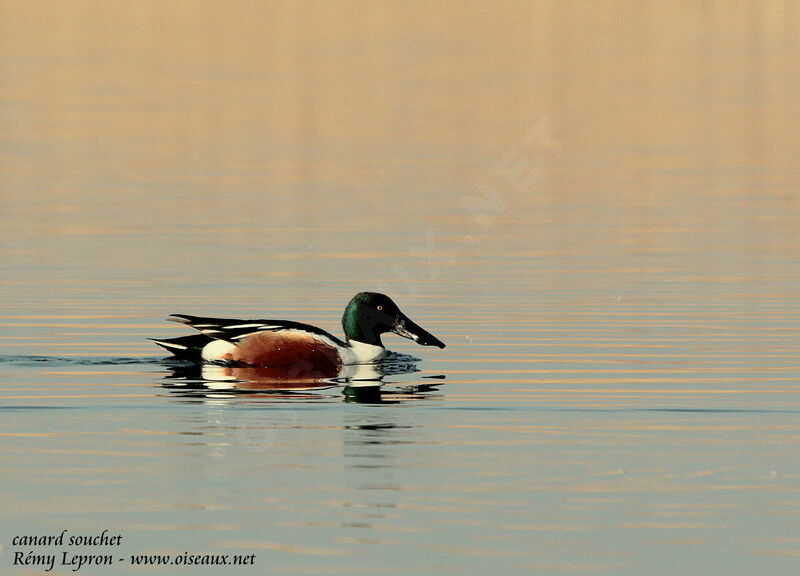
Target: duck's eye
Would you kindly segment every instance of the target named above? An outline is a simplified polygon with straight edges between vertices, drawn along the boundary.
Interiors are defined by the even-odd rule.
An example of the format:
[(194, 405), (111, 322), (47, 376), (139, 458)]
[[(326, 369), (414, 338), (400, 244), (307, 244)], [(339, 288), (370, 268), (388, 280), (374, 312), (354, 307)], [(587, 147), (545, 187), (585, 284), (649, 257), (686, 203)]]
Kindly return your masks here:
[(377, 308), (377, 310), (381, 311), (383, 308), (383, 306), (382, 305), (378, 305)]

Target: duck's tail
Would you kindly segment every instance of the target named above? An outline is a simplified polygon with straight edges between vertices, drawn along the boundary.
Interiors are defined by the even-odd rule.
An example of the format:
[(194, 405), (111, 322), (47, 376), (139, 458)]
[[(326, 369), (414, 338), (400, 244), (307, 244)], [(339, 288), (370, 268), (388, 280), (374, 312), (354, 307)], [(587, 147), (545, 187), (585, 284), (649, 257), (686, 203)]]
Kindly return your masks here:
[(193, 334), (191, 335), (167, 339), (163, 339), (147, 338), (168, 351), (178, 358), (195, 361), (200, 361), (203, 347), (213, 339), (204, 334)]

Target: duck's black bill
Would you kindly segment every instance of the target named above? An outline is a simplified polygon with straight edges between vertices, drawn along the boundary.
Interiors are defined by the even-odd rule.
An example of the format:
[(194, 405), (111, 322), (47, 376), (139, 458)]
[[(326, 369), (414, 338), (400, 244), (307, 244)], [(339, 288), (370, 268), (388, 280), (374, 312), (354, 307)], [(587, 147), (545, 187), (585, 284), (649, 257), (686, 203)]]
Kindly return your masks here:
[(445, 348), (445, 344), (441, 341), (405, 316), (401, 314), (397, 318), (392, 328), (392, 332), (406, 338), (411, 339), (424, 346), (436, 346), (440, 348)]

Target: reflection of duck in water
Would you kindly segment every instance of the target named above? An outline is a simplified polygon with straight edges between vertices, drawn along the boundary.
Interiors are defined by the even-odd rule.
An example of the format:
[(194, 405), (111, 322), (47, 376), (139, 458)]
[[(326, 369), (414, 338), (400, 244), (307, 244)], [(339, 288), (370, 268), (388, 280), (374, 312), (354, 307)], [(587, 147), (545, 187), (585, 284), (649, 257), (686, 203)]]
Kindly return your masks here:
[(357, 365), (327, 366), (321, 369), (309, 370), (299, 367), (280, 367), (274, 368), (250, 366), (237, 366), (180, 362), (168, 365), (171, 374), (170, 379), (203, 381), (206, 388), (225, 389), (234, 389), (243, 391), (324, 388), (342, 385), (354, 387), (364, 387), (381, 385), (385, 376), (399, 375), (417, 372), (416, 358), (400, 354), (390, 353), (389, 357), (377, 363)]
[(152, 340), (179, 358), (231, 366), (250, 366), (311, 372), (316, 371), (328, 372), (341, 366), (369, 363), (381, 360), (387, 353), (381, 340), (382, 334), (389, 332), (411, 339), (424, 346), (437, 346), (444, 349), (445, 344), (409, 319), (388, 296), (376, 293), (362, 292), (353, 297), (346, 308), (342, 320), (346, 341), (342, 340), (320, 328), (296, 322), (277, 320), (247, 320), (210, 318), (176, 314), (171, 316), (170, 320), (191, 326), (202, 333), (177, 338)]
[[(171, 374), (165, 380), (163, 386), (180, 395), (194, 398), (207, 396), (218, 399), (220, 394), (266, 396), (288, 398), (325, 398), (325, 390), (343, 386), (342, 394), (347, 402), (385, 403), (426, 397), (423, 393), (435, 391), (444, 379), (444, 375), (422, 376), (425, 382), (384, 381), (385, 377), (404, 375), (418, 372), (416, 358), (399, 354), (389, 353), (388, 357), (379, 362), (365, 365), (344, 365), (335, 370), (307, 372), (288, 370), (284, 368), (271, 368), (244, 366), (228, 366), (180, 361), (167, 363), (167, 367)], [(390, 384), (393, 390), (387, 392), (382, 387)]]

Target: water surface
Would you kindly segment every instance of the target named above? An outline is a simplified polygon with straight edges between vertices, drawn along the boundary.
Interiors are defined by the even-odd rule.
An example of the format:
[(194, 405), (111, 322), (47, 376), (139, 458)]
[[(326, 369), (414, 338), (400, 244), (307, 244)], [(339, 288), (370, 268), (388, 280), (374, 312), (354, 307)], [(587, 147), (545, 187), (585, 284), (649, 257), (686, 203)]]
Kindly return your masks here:
[[(12, 566), (14, 534), (123, 533), (119, 554), (256, 554), (255, 567), (230, 569), (237, 574), (738, 574), (796, 574), (800, 552), (800, 398), (798, 358), (800, 239), (797, 7), (779, 3), (745, 3), (723, 13), (705, 2), (572, 4), (559, 2), (380, 6), (376, 4), (140, 3), (124, 8), (71, 0), (53, 6), (0, 2), (0, 271), (1, 570), (26, 576), (42, 570)], [(340, 334), (339, 318), (348, 299), (362, 289), (388, 292), (408, 315), (449, 345), (441, 351), (387, 336), (391, 349), (421, 358), (416, 371), (387, 377), (382, 396), (360, 402), (335, 385), (307, 391), (239, 393), (181, 385), (148, 338), (178, 335), (182, 329), (162, 321), (170, 313), (297, 319)], [(219, 573), (212, 568), (135, 568), (117, 563), (112, 573)]]

